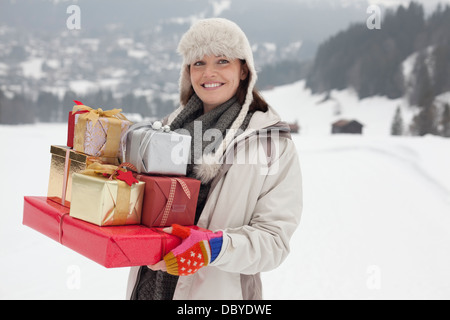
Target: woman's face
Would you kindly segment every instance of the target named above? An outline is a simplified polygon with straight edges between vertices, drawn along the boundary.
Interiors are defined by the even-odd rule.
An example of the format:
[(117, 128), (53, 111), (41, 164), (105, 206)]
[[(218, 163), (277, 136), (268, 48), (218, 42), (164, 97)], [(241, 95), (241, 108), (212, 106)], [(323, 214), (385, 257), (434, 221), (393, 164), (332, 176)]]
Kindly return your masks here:
[(190, 66), (190, 76), (192, 85), (195, 92), (203, 102), (205, 113), (224, 103), (233, 97), (236, 93), (241, 80), (245, 80), (248, 75), (248, 69), (246, 64), (242, 64), (240, 59), (230, 60), (225, 57), (209, 56), (204, 56), (201, 60), (197, 61)]

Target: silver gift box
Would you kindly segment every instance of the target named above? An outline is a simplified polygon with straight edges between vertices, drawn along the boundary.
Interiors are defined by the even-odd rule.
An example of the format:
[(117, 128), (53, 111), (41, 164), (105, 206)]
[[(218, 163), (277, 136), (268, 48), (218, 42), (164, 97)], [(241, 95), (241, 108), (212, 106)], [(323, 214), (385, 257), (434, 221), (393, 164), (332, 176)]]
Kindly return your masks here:
[(166, 175), (186, 175), (187, 165), (190, 159), (192, 136), (179, 134), (172, 131), (166, 133), (163, 129), (157, 130), (153, 129), (151, 124), (142, 124), (138, 123), (130, 127), (124, 138), (126, 144), (124, 150), (124, 162), (128, 162), (134, 165), (139, 173)]

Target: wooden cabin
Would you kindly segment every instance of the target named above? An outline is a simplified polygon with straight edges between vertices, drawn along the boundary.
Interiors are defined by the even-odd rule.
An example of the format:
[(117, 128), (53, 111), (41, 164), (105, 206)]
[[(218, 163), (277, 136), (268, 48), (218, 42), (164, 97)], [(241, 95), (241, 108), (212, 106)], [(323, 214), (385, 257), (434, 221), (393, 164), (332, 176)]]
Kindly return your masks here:
[(356, 120), (346, 120), (342, 119), (342, 120), (337, 121), (332, 124), (332, 134), (339, 134), (343, 133), (352, 134), (362, 134), (364, 125), (359, 122)]

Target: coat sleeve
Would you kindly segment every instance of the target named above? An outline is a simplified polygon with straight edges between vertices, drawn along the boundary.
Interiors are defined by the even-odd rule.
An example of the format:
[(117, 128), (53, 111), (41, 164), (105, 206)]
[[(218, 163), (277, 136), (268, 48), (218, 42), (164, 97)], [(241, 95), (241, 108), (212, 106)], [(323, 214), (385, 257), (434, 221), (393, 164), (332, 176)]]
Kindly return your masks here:
[[(254, 274), (275, 269), (282, 263), (289, 253), (289, 242), (300, 221), (302, 209), (302, 181), (299, 161), (295, 146), (291, 140), (287, 140), (279, 156), (272, 163), (267, 173), (264, 177), (249, 223), (235, 228), (227, 228), (223, 230), (223, 243), (221, 251), (217, 258), (211, 265), (224, 271), (245, 274)], [(253, 166), (245, 174), (245, 178), (261, 174), (262, 167)], [(248, 188), (253, 188), (255, 184), (250, 183)], [(239, 190), (243, 193), (247, 190)], [(250, 207), (247, 202), (246, 207)]]

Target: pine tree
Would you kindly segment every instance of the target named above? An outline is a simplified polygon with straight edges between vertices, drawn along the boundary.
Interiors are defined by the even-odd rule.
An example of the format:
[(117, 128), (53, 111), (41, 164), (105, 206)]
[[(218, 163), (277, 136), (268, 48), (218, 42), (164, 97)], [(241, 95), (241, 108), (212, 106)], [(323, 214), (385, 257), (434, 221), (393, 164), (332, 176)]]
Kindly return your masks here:
[(412, 105), (416, 105), (420, 107), (425, 107), (430, 106), (433, 102), (435, 97), (435, 93), (429, 71), (426, 63), (427, 55), (427, 51), (421, 51), (416, 60), (413, 72), (416, 81), (410, 97), (410, 102)]
[(402, 118), (400, 106), (398, 106), (391, 126), (391, 135), (395, 136), (399, 136), (403, 135), (403, 120)]
[(423, 136), (427, 134), (439, 135), (437, 123), (437, 110), (436, 105), (432, 104), (423, 108), (413, 119), (410, 129), (412, 133), (416, 135)]

